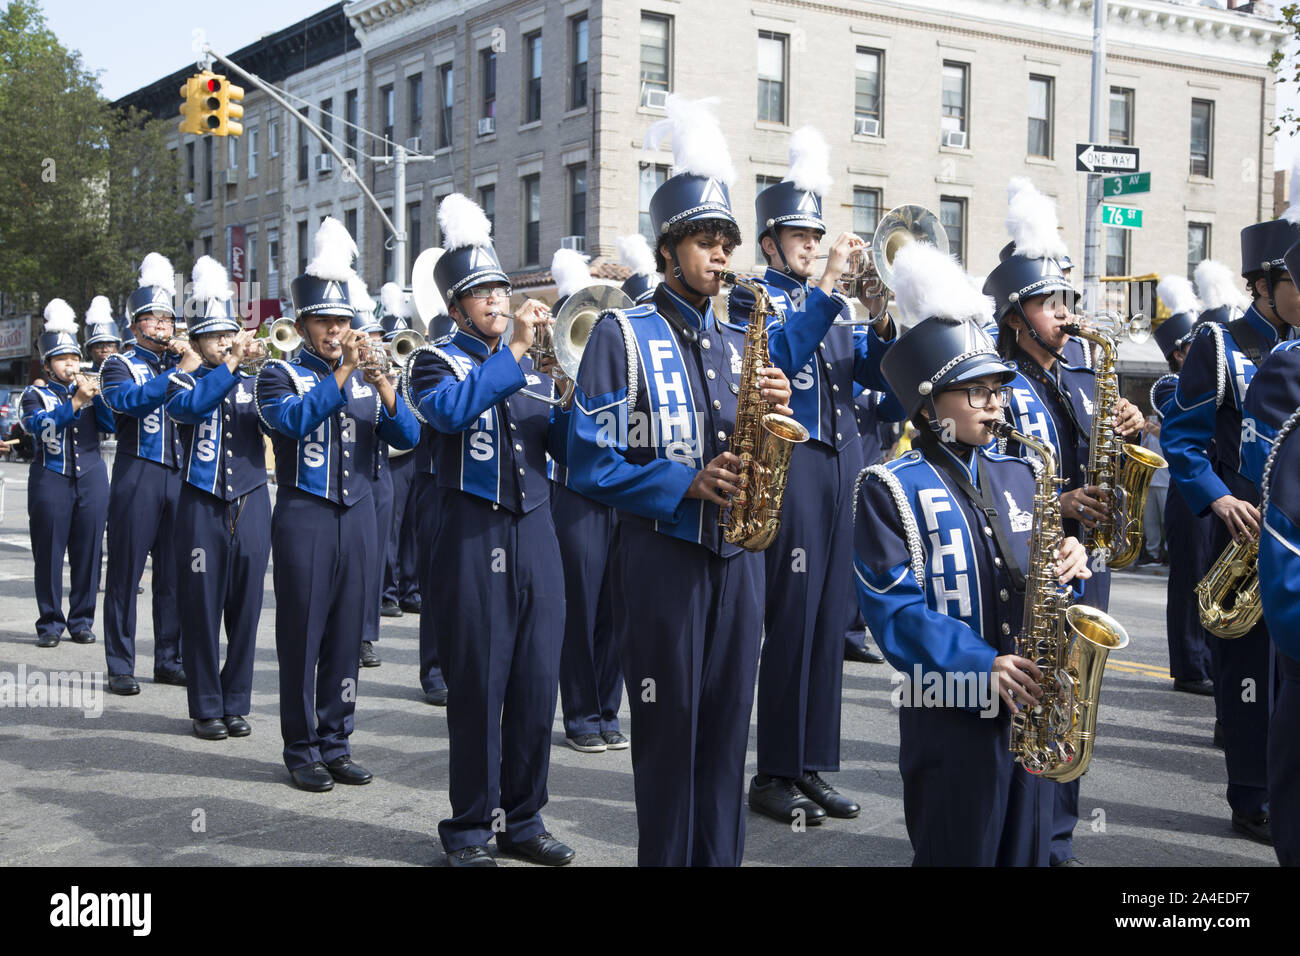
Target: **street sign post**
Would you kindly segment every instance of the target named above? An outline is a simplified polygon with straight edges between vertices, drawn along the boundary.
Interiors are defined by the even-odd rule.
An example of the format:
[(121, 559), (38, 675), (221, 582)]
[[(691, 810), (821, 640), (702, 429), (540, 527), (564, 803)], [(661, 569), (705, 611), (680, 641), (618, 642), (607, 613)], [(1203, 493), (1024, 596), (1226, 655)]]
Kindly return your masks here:
[(1103, 205), (1101, 208), (1103, 225), (1121, 228), (1137, 229), (1142, 227), (1143, 213), (1140, 208), (1135, 207), (1112, 205)]
[(1139, 169), (1139, 151), (1138, 147), (1115, 146), (1087, 143), (1076, 143), (1076, 171), (1092, 173), (1108, 173), (1117, 172), (1136, 173)]
[(1150, 192), (1151, 186), (1151, 174), (1146, 172), (1123, 175), (1103, 177), (1103, 195), (1108, 198), (1127, 195)]

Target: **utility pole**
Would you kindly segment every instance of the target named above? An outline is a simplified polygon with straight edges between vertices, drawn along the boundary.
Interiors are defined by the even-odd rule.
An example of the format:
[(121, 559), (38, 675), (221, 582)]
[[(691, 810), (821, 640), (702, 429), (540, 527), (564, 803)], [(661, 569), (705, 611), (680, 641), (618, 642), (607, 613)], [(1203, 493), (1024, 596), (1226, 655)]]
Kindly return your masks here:
[[(1087, 191), (1085, 232), (1084, 293), (1085, 307), (1090, 310), (1101, 309), (1099, 273), (1103, 262), (1101, 220), (1102, 174), (1089, 172), (1087, 176)], [(1106, 79), (1106, 42), (1107, 0), (1093, 0), (1094, 12), (1089, 139), (1093, 144), (1103, 142), (1103, 131), (1108, 138), (1108, 116), (1109, 92)]]
[(405, 288), (409, 285), (407, 280), (409, 259), (405, 201), (406, 179), (406, 167), (408, 163), (421, 162), (436, 162), (437, 156), (410, 155), (403, 145), (395, 144), (392, 155), (374, 156), (366, 156), (373, 162), (394, 166), (393, 236), (394, 272), (398, 286)]

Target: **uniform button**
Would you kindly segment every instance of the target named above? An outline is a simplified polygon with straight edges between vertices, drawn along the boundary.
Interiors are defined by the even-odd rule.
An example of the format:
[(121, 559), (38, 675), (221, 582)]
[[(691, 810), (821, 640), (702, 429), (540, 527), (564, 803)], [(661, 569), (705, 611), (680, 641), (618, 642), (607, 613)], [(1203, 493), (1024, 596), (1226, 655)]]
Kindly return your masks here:
[(345, 490), (344, 488), (343, 493), (344, 496), (348, 496), (349, 492), (346, 488)]
[(525, 475), (525, 469), (523, 468), (519, 468), (518, 471), (521, 476)]
[(718, 431), (717, 436), (719, 441), (726, 441), (727, 437), (726, 433), (723, 431)]
[(231, 416), (229, 415), (224, 415), (225, 421), (229, 422), (231, 420)]
[(1010, 631), (1010, 625), (1004, 621), (1001, 625), (1001, 632), (1005, 635), (1009, 635)]
[(344, 450), (343, 454), (344, 458), (350, 458), (350, 451), (346, 450)]
[(1001, 568), (1003, 565), (1003, 561), (999, 556), (995, 556), (994, 561), (995, 567)]
[(232, 486), (228, 484), (226, 488), (228, 492), (232, 492), (233, 491), (233, 487)]
[(522, 452), (523, 450), (522, 445), (517, 442), (514, 446), (514, 450), (517, 452)]
[(350, 472), (349, 471), (345, 469), (343, 472), (343, 476), (345, 477), (349, 477), (350, 476)]
[(706, 377), (711, 380), (716, 379), (716, 372), (712, 369), (708, 369), (706, 372)]
[(232, 433), (227, 432), (225, 435), (226, 438), (229, 439), (233, 437)]
[(701, 348), (707, 350), (711, 348), (711, 341), (707, 338), (700, 338), (700, 344)]
[(983, 531), (986, 536), (991, 536), (993, 532), (990, 526), (986, 525), (983, 527)]
[(77, 465), (76, 468), (77, 472), (78, 471), (82, 470), (80, 465)]
[(833, 367), (831, 362), (826, 362), (825, 361), (824, 366), (827, 370), (832, 370)]
[(513, 422), (510, 423), (510, 428), (513, 430), (517, 430), (517, 424)]
[(821, 349), (825, 349), (826, 347), (826, 343), (824, 340), (820, 343), (820, 347)]
[(842, 440), (842, 434), (838, 432), (837, 431), (836, 436), (837, 441)]
[(526, 497), (526, 493), (522, 491), (521, 490), (520, 495), (521, 500), (525, 498)]
[(842, 415), (842, 409), (836, 407), (835, 412), (837, 416)]
[(1009, 593), (1007, 589), (1004, 588), (999, 591), (999, 599), (1004, 602), (1008, 600), (1009, 597)]
[(233, 457), (233, 451), (228, 449), (227, 448), (226, 454), (228, 458)]
[(716, 410), (721, 410), (721, 404), (720, 400), (715, 399), (712, 403), (712, 407)]
[(233, 474), (233, 469), (229, 468), (227, 468), (227, 474)]
[(837, 384), (833, 384), (832, 387), (832, 391), (834, 392), (838, 392), (839, 388)]
[(499, 504), (494, 502), (492, 505), (492, 510), (495, 511), (499, 510)]

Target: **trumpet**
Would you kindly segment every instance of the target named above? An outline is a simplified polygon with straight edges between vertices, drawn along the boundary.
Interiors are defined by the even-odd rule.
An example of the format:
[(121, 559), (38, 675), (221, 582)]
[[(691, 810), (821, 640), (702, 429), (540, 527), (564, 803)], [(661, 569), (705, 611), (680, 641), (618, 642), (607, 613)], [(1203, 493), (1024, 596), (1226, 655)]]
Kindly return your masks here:
[(388, 348), (384, 343), (370, 340), (361, 343), (358, 350), (359, 363), (358, 367), (365, 370), (373, 370), (386, 375), (392, 368), (394, 363)]
[(565, 393), (558, 400), (526, 389), (523, 394), (552, 405), (564, 404), (572, 391), (585, 345), (596, 322), (608, 311), (631, 308), (634, 303), (620, 288), (604, 285), (594, 285), (580, 290), (569, 297), (554, 318), (554, 325), (536, 328), (534, 342), (528, 353), (538, 368), (544, 359), (553, 358), (557, 367), (551, 371), (554, 378), (560, 373), (569, 380)]
[[(250, 344), (250, 348), (244, 355), (238, 367), (240, 372), (246, 375), (256, 375), (271, 357), (265, 338), (256, 338)], [(227, 349), (227, 357), (230, 353), (230, 349)]]
[(414, 329), (406, 329), (397, 333), (387, 346), (391, 359), (391, 364), (399, 368), (405, 368), (411, 354), (418, 348), (424, 344), (426, 340), (424, 335)]
[(253, 351), (245, 355), (239, 367), (244, 374), (254, 376), (273, 358), (270, 351), (272, 346), (284, 356), (300, 347), (302, 341), (296, 330), (293, 320), (286, 317), (275, 319), (271, 325), (268, 335), (264, 338), (256, 338), (253, 343)]
[(76, 374), (85, 379), (90, 388), (97, 392), (101, 390), (101, 376), (99, 372), (87, 371), (80, 371)]

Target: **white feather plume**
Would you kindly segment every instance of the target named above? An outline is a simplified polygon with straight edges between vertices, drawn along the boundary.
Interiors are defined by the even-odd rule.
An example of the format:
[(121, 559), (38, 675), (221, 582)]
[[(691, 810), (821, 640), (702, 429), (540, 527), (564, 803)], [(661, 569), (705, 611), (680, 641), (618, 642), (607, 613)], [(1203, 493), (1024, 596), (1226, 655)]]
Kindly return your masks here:
[(195, 262), (192, 272), (192, 295), (197, 300), (228, 300), (232, 294), (226, 269), (222, 264), (210, 256), (204, 255)]
[(653, 254), (643, 234), (637, 233), (629, 235), (616, 237), (615, 243), (620, 263), (631, 270), (633, 274), (642, 275), (655, 275), (657, 271)]
[(1250, 306), (1250, 299), (1242, 288), (1242, 280), (1235, 276), (1227, 266), (1214, 260), (1206, 259), (1199, 263), (1194, 272), (1194, 281), (1203, 306), (1206, 310), (1229, 306), (1237, 308), (1243, 311)]
[[(447, 315), (448, 311), (445, 302), (435, 282), (431, 278), (437, 263), (444, 253), (444, 248), (434, 247), (421, 254), (422, 257), (427, 255), (429, 281), (421, 286), (421, 300), (428, 298), (427, 304), (434, 309), (433, 315), (425, 317), (426, 321), (434, 316)], [(410, 300), (410, 316), (416, 315), (419, 311), (412, 296)]]
[(55, 298), (48, 303), (44, 310), (45, 325), (43, 330), (47, 333), (67, 333), (75, 335), (78, 329), (75, 313), (71, 306), (64, 300), (60, 298)]
[(1157, 286), (1157, 295), (1172, 315), (1185, 312), (1199, 313), (1201, 310), (1191, 281), (1180, 275), (1170, 275), (1161, 279)]
[(1300, 224), (1300, 153), (1294, 158), (1290, 173), (1290, 181), (1289, 186), (1288, 207), (1281, 217), (1292, 224)]
[(815, 194), (820, 197), (828, 195), (833, 183), (829, 168), (829, 147), (821, 133), (813, 126), (804, 126), (793, 133), (789, 148), (790, 169), (785, 179), (793, 183), (797, 189)]
[(674, 159), (673, 175), (683, 173), (720, 180), (730, 188), (734, 183), (736, 175), (722, 130), (713, 108), (720, 100), (715, 97), (692, 100), (677, 94), (669, 94), (666, 100), (667, 118), (656, 122), (648, 128), (644, 143), (645, 150), (658, 150), (666, 138), (671, 136)]
[(359, 275), (354, 272), (348, 278), (348, 295), (349, 301), (355, 311), (373, 316), (376, 303), (370, 295), (365, 282)]
[(160, 254), (152, 252), (145, 256), (140, 268), (139, 287), (159, 286), (166, 290), (170, 296), (175, 296), (175, 275), (173, 267), (170, 261)]
[(352, 262), (359, 255), (356, 243), (341, 221), (327, 216), (321, 223), (313, 238), (313, 257), (308, 263), (306, 273), (320, 279), (347, 282), (353, 274)]
[(556, 250), (552, 257), (551, 272), (556, 284), (558, 297), (564, 298), (592, 284), (592, 279), (588, 265), (589, 257), (572, 249), (561, 248)]
[(380, 288), (380, 299), (387, 314), (404, 319), (409, 319), (409, 300), (401, 288), (394, 282), (387, 282)]
[(913, 242), (903, 246), (894, 257), (893, 291), (900, 310), (909, 317), (918, 321), (933, 317), (961, 321), (971, 321), (981, 326), (992, 320), (994, 300), (982, 293), (953, 257), (927, 243)]
[(93, 298), (85, 316), (87, 326), (114, 322), (111, 303), (107, 296), (99, 295)]
[(461, 193), (452, 193), (443, 199), (438, 210), (438, 219), (443, 240), (443, 248), (448, 251), (471, 246), (487, 246), (491, 244), (491, 223), (479, 205)]
[(1027, 187), (1033, 188), (1032, 182), (1028, 177), (1020, 176), (1015, 176), (1009, 181), (1007, 189), (1007, 197), (1009, 206), (1015, 199), (1017, 195)]
[(1059, 259), (1068, 252), (1058, 232), (1058, 219), (1054, 202), (1038, 191), (1031, 183), (1025, 182), (1009, 200), (1006, 227), (1015, 243), (1016, 253), (1034, 259), (1042, 258)]

